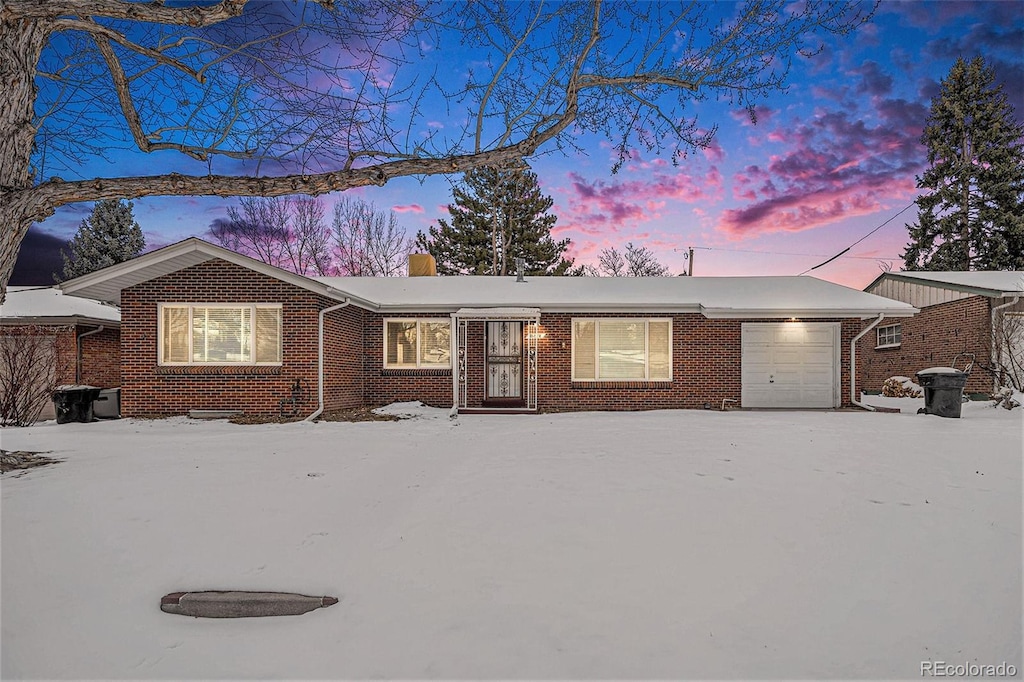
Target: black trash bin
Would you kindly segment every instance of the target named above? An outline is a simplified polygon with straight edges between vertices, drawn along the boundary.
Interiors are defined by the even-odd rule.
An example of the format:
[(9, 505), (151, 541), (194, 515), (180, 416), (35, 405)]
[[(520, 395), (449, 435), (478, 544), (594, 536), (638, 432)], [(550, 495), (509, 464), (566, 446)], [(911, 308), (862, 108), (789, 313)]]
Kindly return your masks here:
[(917, 382), (924, 389), (925, 407), (918, 413), (932, 414), (943, 417), (960, 418), (962, 402), (963, 390), (968, 380), (968, 373), (952, 367), (934, 367), (920, 371), (916, 374)]
[(73, 422), (80, 422), (87, 423), (94, 420), (93, 402), (99, 396), (101, 389), (86, 385), (66, 385), (57, 387), (53, 394), (53, 399), (57, 423), (61, 424)]

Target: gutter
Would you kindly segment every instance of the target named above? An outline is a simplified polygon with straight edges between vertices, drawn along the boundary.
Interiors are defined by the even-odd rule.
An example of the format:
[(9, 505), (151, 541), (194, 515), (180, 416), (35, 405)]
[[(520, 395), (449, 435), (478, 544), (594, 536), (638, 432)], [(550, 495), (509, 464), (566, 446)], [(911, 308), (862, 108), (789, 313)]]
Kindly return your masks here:
[(850, 346), (851, 350), (851, 382), (850, 394), (852, 404), (872, 412), (877, 410), (873, 407), (863, 403), (857, 399), (856, 384), (857, 369), (856, 364), (856, 345), (859, 340), (878, 325), (885, 317), (886, 313), (880, 313), (874, 321), (860, 333), (852, 339)]
[(76, 369), (75, 384), (81, 384), (82, 356), (82, 351), (81, 340), (85, 337), (100, 333), (105, 330), (105, 326), (101, 324), (96, 329), (80, 334), (76, 336)]
[[(991, 334), (990, 359), (993, 369), (999, 366), (999, 358), (996, 357), (996, 352), (998, 336), (996, 324), (997, 322), (997, 312), (1004, 308), (1016, 305), (1020, 298), (1020, 294), (1008, 294), (1014, 297), (1011, 301), (992, 308), (990, 315), (990, 326)], [(1000, 377), (997, 372), (993, 372), (993, 393), (997, 392), (1000, 388)]]
[(349, 306), (353, 302), (347, 298), (343, 303), (323, 309), (319, 312), (318, 365), (318, 406), (316, 410), (304, 419), (304, 421), (312, 421), (321, 415), (324, 410), (324, 322), (326, 314)]

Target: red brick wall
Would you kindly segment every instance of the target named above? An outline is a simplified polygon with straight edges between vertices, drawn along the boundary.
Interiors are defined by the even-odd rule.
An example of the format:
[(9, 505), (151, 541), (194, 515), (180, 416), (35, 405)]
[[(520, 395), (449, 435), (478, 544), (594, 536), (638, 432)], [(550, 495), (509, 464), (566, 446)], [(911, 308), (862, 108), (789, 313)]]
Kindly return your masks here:
[(325, 314), (325, 351), (324, 355), (325, 371), (325, 411), (358, 407), (364, 405), (363, 386), (363, 340), (364, 310), (350, 305), (345, 308)]
[[(979, 364), (988, 365), (990, 360), (990, 303), (987, 297), (974, 296), (964, 299), (922, 308), (920, 313), (911, 318), (884, 319), (878, 326), (885, 326), (896, 323), (902, 324), (902, 341), (900, 347), (877, 349), (877, 327), (869, 332), (858, 342), (859, 390), (879, 392), (886, 378), (899, 375), (915, 379), (916, 371), (935, 366), (949, 366), (958, 353), (974, 353)], [(976, 366), (969, 379), (965, 390), (969, 393), (990, 393), (992, 388), (992, 375)], [(963, 369), (963, 362), (958, 362), (958, 368)]]
[(0, 330), (0, 336), (41, 336), (53, 338), (55, 354), (55, 385), (76, 384), (76, 365), (77, 361), (75, 339), (75, 326), (71, 325), (1, 325)]
[[(632, 317), (673, 318), (673, 382), (572, 382), (571, 377), (571, 319), (578, 317), (623, 317), (619, 314), (544, 314), (541, 320), (541, 330), (546, 336), (538, 341), (538, 409), (542, 411), (654, 409), (720, 407), (724, 398), (734, 399), (738, 407), (741, 394), (741, 329), (744, 322), (777, 322), (782, 320), (709, 320), (698, 314), (676, 315), (628, 315)], [(367, 312), (365, 348), (366, 403), (376, 405), (397, 401), (420, 400), (429, 405), (447, 407), (452, 405), (452, 376), (448, 370), (382, 370), (383, 316)], [(480, 407), (484, 397), (484, 322), (469, 322), (467, 330), (467, 407)], [(849, 406), (849, 344), (862, 327), (859, 319), (831, 319), (818, 322), (841, 322), (842, 405)]]
[[(235, 409), (254, 414), (276, 414), (296, 379), (304, 381), (310, 397), (299, 413), (308, 415), (316, 408), (319, 311), (338, 303), (282, 281), (215, 259), (135, 286), (122, 292), (121, 379), (124, 416), (184, 414), (193, 409)], [(741, 320), (709, 320), (697, 314), (673, 315), (673, 382), (572, 382), (570, 319), (584, 315), (554, 314), (542, 316), (541, 325), (547, 336), (539, 341), (538, 370), (538, 408), (543, 411), (590, 409), (614, 410), (719, 407), (723, 398), (741, 399)], [(283, 320), (283, 364), (279, 367), (206, 366), (162, 367), (157, 365), (157, 303), (282, 303)], [(383, 368), (383, 321), (387, 316), (350, 306), (325, 315), (325, 409), (332, 409), (418, 400), (432, 406), (447, 407), (453, 403), (451, 370), (389, 370)], [(468, 407), (480, 406), (484, 397), (484, 322), (470, 322), (467, 330)], [(842, 320), (842, 404), (849, 404), (849, 341), (862, 328), (860, 320)], [(419, 317), (448, 317), (443, 314), (424, 314)]]
[[(126, 289), (122, 293), (122, 414), (126, 416), (183, 414), (193, 409), (236, 409), (253, 414), (278, 414), (280, 399), (291, 396), (291, 386), (300, 378), (307, 388), (309, 397), (300, 410), (300, 414), (309, 414), (316, 408), (318, 367), (318, 311), (337, 302), (279, 280), (221, 260), (211, 260)], [(271, 367), (196, 366), (162, 367), (157, 364), (157, 303), (282, 303), (282, 365)], [(351, 333), (337, 335), (326, 354), (333, 376), (325, 390), (330, 406), (357, 404), (361, 401), (357, 392), (350, 392), (358, 374), (358, 361), (345, 353), (346, 343), (351, 344)], [(343, 310), (329, 315), (328, 328), (335, 327), (360, 316)]]
[[(120, 345), (120, 330), (116, 328), (106, 328), (102, 331), (79, 339), (81, 358), (81, 370), (80, 383), (105, 388), (121, 386)], [(86, 333), (95, 328), (81, 326), (77, 329), (79, 335)]]
[[(784, 320), (710, 320), (698, 314), (672, 315), (672, 382), (572, 382), (571, 377), (571, 319), (581, 317), (615, 317), (620, 315), (551, 314), (542, 316), (541, 325), (547, 334), (539, 343), (539, 409), (546, 411), (585, 409), (616, 410), (683, 408), (703, 408), (705, 404), (718, 410), (725, 398), (736, 400), (735, 406), (741, 406), (741, 331), (743, 322), (780, 322)], [(860, 329), (860, 321), (831, 319), (812, 322), (841, 322), (841, 377), (842, 405), (849, 406), (849, 343)], [(630, 315), (630, 317), (667, 317), (663, 315)]]
[(412, 315), (384, 315), (366, 312), (364, 319), (363, 359), (364, 393), (365, 404), (376, 406), (394, 402), (421, 401), (425, 404), (437, 407), (452, 407), (452, 374), (450, 369), (383, 369), (383, 322), (385, 318), (448, 318), (448, 313)]

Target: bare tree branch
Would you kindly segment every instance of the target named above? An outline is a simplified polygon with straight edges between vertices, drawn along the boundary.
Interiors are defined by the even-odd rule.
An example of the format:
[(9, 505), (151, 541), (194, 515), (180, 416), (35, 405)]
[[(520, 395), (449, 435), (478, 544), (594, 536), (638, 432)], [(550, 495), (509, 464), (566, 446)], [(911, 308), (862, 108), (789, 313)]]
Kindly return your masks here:
[[(714, 129), (683, 113), (687, 102), (722, 95), (741, 107), (782, 86), (793, 55), (818, 48), (821, 33), (847, 33), (872, 13), (852, 3), (811, 0), (794, 5), (785, 0), (748, 0), (742, 11), (722, 19), (712, 3), (505, 2), (444, 3), (373, 0), (336, 4), (328, 0), (261, 3), (237, 0), (195, 4), (109, 0), (6, 0), (0, 6), (0, 165), (0, 221), (10, 228), (0, 239), (0, 298), (27, 227), (67, 203), (160, 195), (257, 196), (315, 195), (386, 182), (395, 177), (459, 173), (484, 166), (514, 166), (543, 148), (573, 149), (576, 133), (598, 133), (613, 141), (622, 161), (636, 144), (671, 151), (674, 161), (683, 151), (708, 145)], [(84, 179), (86, 161), (129, 147), (149, 153), (173, 149), (209, 166), (191, 173)], [(470, 75), (460, 84), (449, 68), (452, 42), (473, 55)], [(213, 172), (223, 157), (248, 162), (234, 175)], [(434, 111), (448, 111), (443, 127), (431, 126)]]

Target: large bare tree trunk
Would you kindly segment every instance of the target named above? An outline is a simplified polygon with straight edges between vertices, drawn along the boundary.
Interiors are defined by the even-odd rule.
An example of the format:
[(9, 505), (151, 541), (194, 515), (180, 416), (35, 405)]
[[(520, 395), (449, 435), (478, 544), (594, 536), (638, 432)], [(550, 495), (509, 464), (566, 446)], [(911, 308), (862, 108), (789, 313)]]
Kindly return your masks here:
[(0, 16), (0, 83), (7, 92), (0, 100), (0, 228), (2, 235), (0, 246), (0, 301), (2, 302), (19, 249), (32, 221), (31, 214), (32, 198), (16, 191), (30, 189), (33, 184), (30, 161), (36, 130), (34, 124), (34, 105), (37, 88), (34, 80), (40, 56), (48, 35), (46, 27), (36, 19), (9, 20)]

